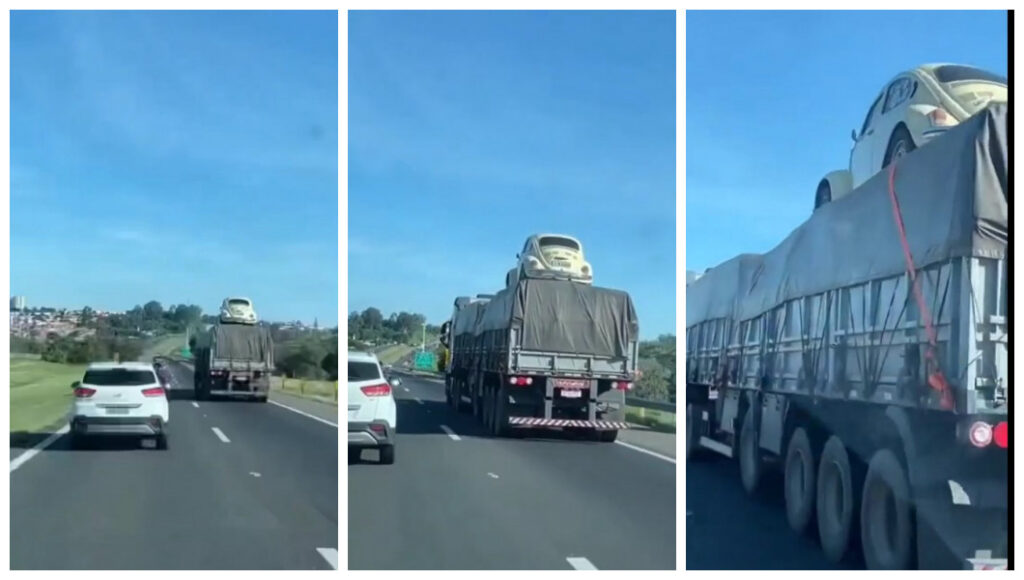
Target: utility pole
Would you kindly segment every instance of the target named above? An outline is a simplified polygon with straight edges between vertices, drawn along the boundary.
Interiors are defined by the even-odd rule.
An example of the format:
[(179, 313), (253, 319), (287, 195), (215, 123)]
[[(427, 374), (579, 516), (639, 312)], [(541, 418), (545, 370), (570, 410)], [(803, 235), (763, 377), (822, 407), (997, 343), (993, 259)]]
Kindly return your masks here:
[(426, 322), (423, 323), (422, 329), (421, 350), (421, 352), (425, 352), (425, 332)]

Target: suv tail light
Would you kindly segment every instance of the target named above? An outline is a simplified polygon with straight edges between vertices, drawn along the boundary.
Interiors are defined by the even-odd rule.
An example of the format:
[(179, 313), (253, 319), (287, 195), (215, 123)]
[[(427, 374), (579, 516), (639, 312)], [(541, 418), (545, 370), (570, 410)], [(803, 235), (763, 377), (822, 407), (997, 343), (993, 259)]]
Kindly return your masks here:
[(381, 384), (365, 386), (360, 388), (364, 395), (369, 397), (386, 396), (391, 395), (391, 388), (389, 384), (385, 383), (381, 383)]
[(516, 386), (527, 386), (532, 385), (533, 381), (532, 377), (517, 377), (513, 376), (509, 378), (509, 384)]
[(76, 398), (88, 398), (96, 393), (96, 389), (89, 388), (85, 387), (78, 387), (74, 390), (74, 394)]
[(154, 387), (152, 388), (147, 388), (142, 390), (142, 394), (146, 397), (153, 397), (164, 396), (165, 392), (163, 387)]

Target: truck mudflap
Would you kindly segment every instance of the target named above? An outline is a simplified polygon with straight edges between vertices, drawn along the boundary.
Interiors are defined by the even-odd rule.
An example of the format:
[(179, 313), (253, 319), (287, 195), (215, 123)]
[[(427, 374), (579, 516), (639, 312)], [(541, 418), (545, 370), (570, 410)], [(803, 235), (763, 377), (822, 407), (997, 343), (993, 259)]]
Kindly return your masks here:
[(552, 419), (529, 417), (509, 417), (509, 425), (532, 427), (567, 427), (590, 428), (605, 430), (621, 430), (630, 429), (629, 424), (625, 422), (607, 421), (571, 420), (573, 419)]

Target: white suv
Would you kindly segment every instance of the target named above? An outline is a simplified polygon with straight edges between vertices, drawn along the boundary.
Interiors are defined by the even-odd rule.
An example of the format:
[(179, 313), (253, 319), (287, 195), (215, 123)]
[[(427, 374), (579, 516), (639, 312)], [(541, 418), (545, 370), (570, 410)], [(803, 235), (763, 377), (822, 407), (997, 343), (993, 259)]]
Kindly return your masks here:
[(82, 380), (72, 384), (74, 399), (70, 415), (71, 439), (73, 447), (80, 448), (92, 436), (118, 436), (155, 437), (158, 449), (167, 449), (167, 425), (169, 421), (169, 405), (166, 391), (152, 364), (139, 362), (93, 363), (87, 369)]
[(379, 449), (379, 463), (391, 465), (394, 461), (397, 412), (393, 391), (402, 383), (398, 378), (386, 379), (378, 359), (373, 353), (348, 351), (348, 441), (350, 462), (358, 461), (363, 449)]

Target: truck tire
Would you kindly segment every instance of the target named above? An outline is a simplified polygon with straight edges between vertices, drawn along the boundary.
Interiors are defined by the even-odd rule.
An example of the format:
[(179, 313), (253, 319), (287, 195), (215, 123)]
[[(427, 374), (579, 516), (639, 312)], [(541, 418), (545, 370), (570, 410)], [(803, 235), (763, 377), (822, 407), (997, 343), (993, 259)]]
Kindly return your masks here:
[(699, 458), (700, 445), (699, 441), (703, 422), (701, 410), (693, 403), (687, 403), (686, 406), (685, 427), (684, 425), (686, 439), (685, 456), (686, 462)]
[(870, 460), (863, 487), (860, 515), (861, 543), (865, 563), (868, 569), (904, 570), (912, 568), (915, 542), (910, 490), (905, 470), (896, 454), (891, 449), (881, 449), (874, 454)]
[(807, 431), (801, 427), (796, 429), (790, 438), (786, 455), (784, 471), (784, 494), (787, 519), (791, 528), (799, 534), (805, 533), (815, 514), (814, 505), (816, 493), (815, 481), (816, 475), (813, 451)]
[(617, 438), (619, 431), (617, 430), (603, 430), (598, 432), (598, 439), (600, 442), (611, 443), (615, 442)]
[(764, 467), (760, 449), (758, 433), (754, 425), (754, 412), (752, 408), (745, 413), (739, 439), (739, 448), (738, 459), (742, 484), (748, 495), (754, 495), (759, 490), (764, 471)]
[(832, 563), (838, 563), (846, 556), (854, 531), (857, 495), (854, 490), (854, 479), (847, 450), (841, 439), (833, 435), (829, 438), (824, 447), (819, 462), (816, 491), (816, 508), (819, 537), (824, 554)]
[(504, 437), (508, 432), (508, 413), (505, 398), (501, 396), (501, 388), (493, 388), (492, 407), (489, 432), (495, 437)]

